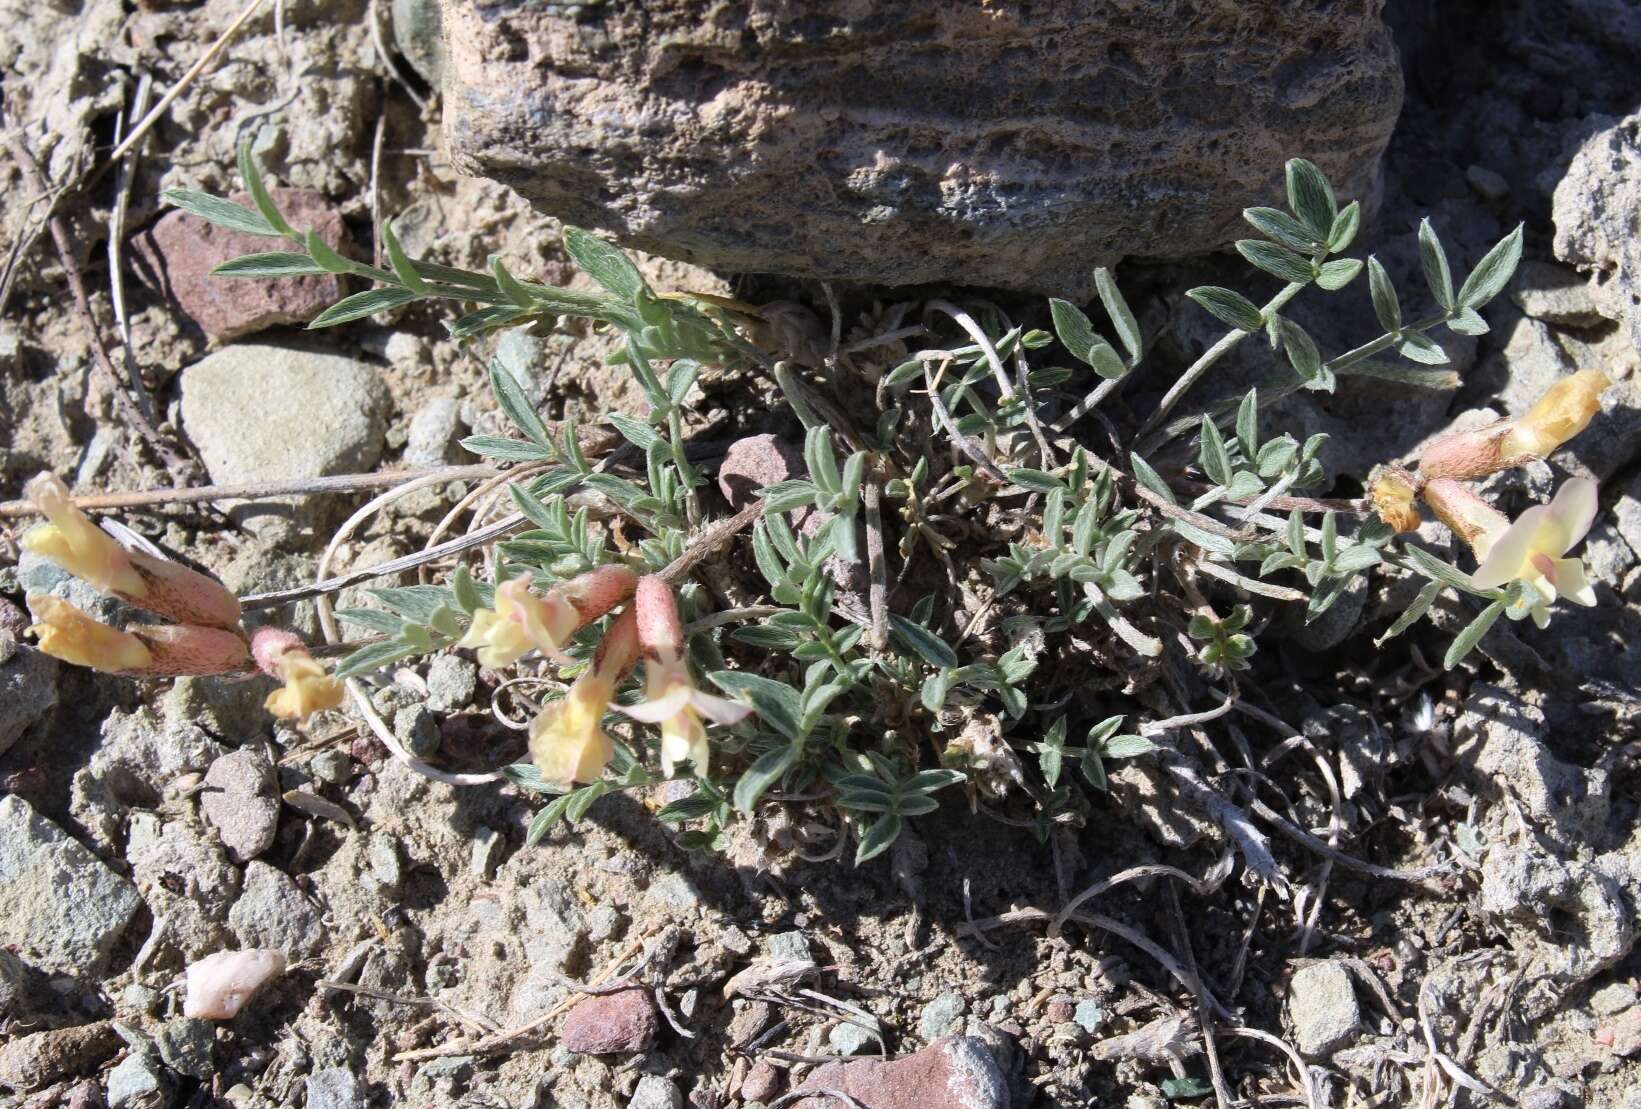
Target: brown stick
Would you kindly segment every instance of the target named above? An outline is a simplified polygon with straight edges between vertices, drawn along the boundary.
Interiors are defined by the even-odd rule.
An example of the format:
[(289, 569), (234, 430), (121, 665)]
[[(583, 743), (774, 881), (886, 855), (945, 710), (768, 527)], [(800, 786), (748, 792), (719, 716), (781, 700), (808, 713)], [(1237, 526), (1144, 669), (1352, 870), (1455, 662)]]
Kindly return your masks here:
[[(499, 471), (494, 467), (483, 463), (412, 470), (402, 470), (277, 481), (83, 495), (71, 499), (78, 508), (94, 510), (124, 509), (176, 503), (192, 503), (221, 500), (251, 500), (318, 493), (344, 493), (390, 485), (440, 473), (449, 481), (472, 480), (493, 476)], [(39, 514), (32, 503), (24, 499), (0, 503), (0, 518), (23, 517)]]

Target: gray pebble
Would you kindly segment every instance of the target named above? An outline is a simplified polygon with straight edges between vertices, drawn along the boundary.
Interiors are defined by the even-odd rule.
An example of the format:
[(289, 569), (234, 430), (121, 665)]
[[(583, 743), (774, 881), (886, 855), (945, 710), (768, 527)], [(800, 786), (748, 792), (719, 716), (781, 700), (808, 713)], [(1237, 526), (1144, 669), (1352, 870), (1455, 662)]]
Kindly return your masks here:
[(397, 710), (393, 717), (393, 730), (396, 737), (417, 757), (425, 759), (432, 757), (438, 750), (441, 739), (437, 718), (426, 704), (416, 703)]
[(472, 700), (477, 690), (477, 670), (473, 663), (454, 655), (445, 654), (436, 657), (430, 665), (427, 676), (428, 695), (427, 706), (435, 712), (446, 713), (467, 706)]
[(356, 768), (352, 759), (346, 753), (334, 748), (329, 748), (314, 755), (309, 764), (309, 768), (314, 777), (329, 784), (336, 785), (345, 785), (353, 778)]
[(875, 1043), (875, 1039), (869, 1031), (856, 1024), (843, 1022), (834, 1026), (828, 1036), (828, 1042), (835, 1053), (845, 1056), (860, 1054), (871, 1048)]
[(156, 1037), (156, 1045), (162, 1060), (170, 1069), (184, 1075), (200, 1079), (209, 1079), (213, 1073), (212, 1056), (215, 1040), (215, 1030), (212, 1022), (201, 1019), (180, 1018), (164, 1024)]
[(683, 1109), (684, 1105), (683, 1095), (674, 1082), (660, 1075), (645, 1075), (640, 1078), (627, 1109)]
[(944, 992), (923, 1007), (920, 1017), (919, 1032), (926, 1041), (931, 1041), (952, 1033), (959, 1023), (966, 1008), (964, 997), (955, 992)]

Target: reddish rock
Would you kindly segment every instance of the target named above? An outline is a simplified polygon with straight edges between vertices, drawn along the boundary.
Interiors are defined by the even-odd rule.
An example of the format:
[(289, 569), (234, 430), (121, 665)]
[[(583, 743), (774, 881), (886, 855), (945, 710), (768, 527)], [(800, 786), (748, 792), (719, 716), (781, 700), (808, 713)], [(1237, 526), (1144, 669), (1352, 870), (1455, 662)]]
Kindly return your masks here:
[[(857, 1100), (868, 1109), (1009, 1109), (1008, 1087), (995, 1061), (980, 1040), (968, 1037), (948, 1037), (937, 1040), (918, 1052), (892, 1062), (868, 1059), (826, 1064), (810, 1073), (798, 1090), (837, 1090)], [(835, 1109), (836, 1099), (822, 1096), (796, 1099), (791, 1109)]]
[(781, 1091), (780, 1070), (766, 1059), (760, 1059), (749, 1071), (740, 1088), (740, 1094), (743, 1100), (750, 1101), (767, 1102), (773, 1099)]
[(659, 1017), (648, 990), (636, 987), (605, 995), (588, 997), (572, 1008), (564, 1019), (560, 1034), (561, 1044), (573, 1052), (596, 1055), (641, 1053), (652, 1046), (659, 1030)]
[[(272, 279), (213, 277), (210, 272), (221, 263), (244, 254), (293, 249), (282, 240), (257, 237), (217, 227), (181, 210), (172, 210), (133, 240), (132, 266), (140, 280), (198, 326), (216, 343), (278, 325), (306, 322), (344, 295), (338, 276), (328, 275)], [(300, 230), (313, 229), (332, 248), (348, 254), (348, 237), (341, 218), (321, 194), (310, 190), (273, 189), (273, 198), (290, 225)], [(231, 200), (250, 207), (253, 203), (247, 193), (234, 193)]]
[(719, 489), (733, 508), (739, 509), (752, 502), (758, 490), (782, 481), (806, 476), (806, 469), (800, 448), (772, 434), (762, 434), (742, 438), (731, 444), (720, 467), (718, 478)]
[(64, 1076), (93, 1069), (124, 1043), (108, 1021), (104, 1021), (93, 1024), (38, 1032), (16, 1038), (0, 1049), (0, 1085), (19, 1091), (33, 1090), (47, 1085)]

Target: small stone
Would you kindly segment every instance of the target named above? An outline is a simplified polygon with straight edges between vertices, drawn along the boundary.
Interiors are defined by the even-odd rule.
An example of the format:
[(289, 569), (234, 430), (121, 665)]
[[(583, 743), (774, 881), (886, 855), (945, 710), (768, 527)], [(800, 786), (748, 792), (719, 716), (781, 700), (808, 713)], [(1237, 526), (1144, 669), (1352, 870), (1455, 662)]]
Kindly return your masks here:
[(157, 1012), (163, 996), (159, 991), (138, 983), (133, 983), (120, 992), (119, 1005), (123, 1010), (144, 1015), (153, 1015)]
[(472, 662), (451, 654), (437, 656), (430, 665), (427, 675), (428, 698), (426, 706), (436, 713), (447, 713), (466, 706), (472, 701), (477, 689), (477, 670)]
[(219, 758), (212, 763), (205, 777), (205, 788), (200, 799), (202, 812), (235, 862), (243, 863), (265, 852), (274, 842), (277, 834), (281, 805), (274, 768), (268, 759), (255, 749), (242, 748)]
[(424, 704), (418, 703), (398, 709), (393, 718), (394, 735), (417, 757), (425, 759), (437, 753), (441, 740), (441, 733), (436, 715)]
[(0, 1085), (25, 1092), (48, 1085), (65, 1076), (93, 1069), (120, 1047), (122, 1041), (109, 1021), (75, 1027), (49, 1030), (19, 1036), (0, 1048)]
[(538, 404), (545, 399), (545, 361), (547, 356), (546, 345), (540, 337), (532, 334), (530, 328), (515, 328), (502, 333), (495, 350), (495, 356), (500, 365), (519, 386), (532, 404)]
[[(141, 280), (218, 343), (278, 325), (307, 322), (344, 295), (338, 276), (329, 274), (269, 279), (225, 279), (211, 274), (215, 266), (238, 256), (270, 250), (269, 240), (209, 224), (198, 216), (174, 209), (133, 240), (133, 267)], [(294, 227), (314, 230), (333, 249), (347, 253), (348, 237), (341, 218), (322, 194), (310, 190), (277, 188), (270, 190), (277, 206)], [(248, 193), (238, 192), (229, 199), (247, 207), (253, 203)]]
[[(1008, 1109), (1010, 1096), (1002, 1073), (983, 1043), (968, 1037), (942, 1038), (911, 1055), (889, 1062), (876, 1059), (827, 1063), (810, 1072), (798, 1090), (837, 1090), (874, 1109)], [(796, 1099), (788, 1109), (835, 1109), (836, 1097), (821, 1095)]]
[(136, 888), (15, 794), (0, 799), (0, 889), (4, 889), (9, 908), (0, 915), (0, 942), (38, 971), (78, 977), (96, 975), (141, 904)]
[[(298, 479), (371, 470), (381, 453), (390, 397), (374, 366), (335, 353), (246, 342), (228, 346), (184, 370), (180, 376), (182, 427), (203, 458), (211, 479), (220, 484)], [(294, 528), (311, 524), (318, 509), (312, 497), (233, 503), (229, 516), (260, 535), (284, 541)]]
[(504, 845), (502, 837), (493, 829), (482, 825), (475, 828), (472, 841), (469, 868), (471, 873), (478, 878), (488, 880), (493, 874)]
[(686, 876), (677, 872), (668, 872), (654, 880), (644, 894), (646, 901), (673, 911), (682, 911), (699, 907), (702, 897)]
[(1058, 997), (1051, 1000), (1046, 1007), (1045, 1014), (1049, 1023), (1056, 1025), (1069, 1022), (1073, 1019), (1075, 1012), (1075, 1006), (1069, 998)]
[(753, 941), (747, 933), (736, 925), (729, 924), (719, 933), (718, 941), (729, 953), (742, 957), (749, 956), (753, 948)]
[(156, 1046), (165, 1065), (179, 1074), (204, 1080), (210, 1078), (214, 1071), (211, 1057), (215, 1042), (215, 1031), (210, 1021), (199, 1019), (179, 1018), (166, 1023), (155, 1038)]
[(27, 729), (56, 707), (58, 702), (57, 679), (58, 665), (56, 660), (34, 648), (7, 638), (0, 647), (0, 753), (7, 751)]
[(323, 919), (290, 878), (280, 870), (259, 861), (252, 861), (245, 868), (242, 893), (229, 911), (229, 924), (244, 947), (280, 949), (292, 960), (313, 957), (323, 950), (326, 932)]
[(628, 1104), (628, 1109), (684, 1109), (685, 1102), (681, 1092), (672, 1080), (658, 1075), (650, 1074), (641, 1077)]
[(1611, 1016), (1635, 1006), (1641, 1000), (1635, 987), (1627, 982), (1613, 982), (1593, 992), (1590, 998), (1590, 1008), (1596, 1016)]
[(328, 748), (314, 755), (309, 764), (310, 771), (315, 778), (328, 784), (342, 786), (351, 781), (357, 769), (353, 760), (344, 752), (335, 748)]
[(757, 491), (780, 482), (805, 476), (806, 470), (801, 449), (791, 443), (772, 434), (762, 434), (741, 438), (730, 445), (721, 464), (717, 481), (719, 489), (734, 510), (742, 508), (756, 499)]
[(106, 1092), (109, 1109), (122, 1109), (126, 1106), (139, 1104), (145, 1098), (163, 1099), (168, 1083), (157, 1061), (146, 1052), (134, 1050), (108, 1074)]
[(922, 1009), (919, 1022), (919, 1032), (925, 1040), (932, 1041), (953, 1032), (957, 1027), (966, 1009), (965, 999), (957, 992), (946, 992), (936, 997)]
[(774, 1018), (773, 1007), (766, 1001), (752, 1001), (748, 1003), (736, 1002), (738, 1007), (731, 1019), (728, 1028), (729, 1041), (735, 1045), (744, 1046), (750, 1043), (768, 1028)]
[(1510, 189), (1508, 181), (1499, 173), (1478, 165), (1471, 165), (1465, 170), (1466, 179), (1476, 193), (1488, 201), (1497, 201), (1509, 195)]
[(1105, 1020), (1106, 1016), (1105, 1012), (1098, 1002), (1092, 999), (1085, 999), (1078, 1002), (1071, 1019), (1086, 1032), (1092, 1034), (1098, 1031)]
[(609, 905), (600, 905), (593, 909), (587, 916), (588, 938), (595, 943), (602, 943), (618, 935), (625, 926), (626, 918), (618, 909)]
[(456, 440), (460, 432), (460, 403), (455, 397), (440, 397), (427, 400), (411, 419), (404, 456), (406, 465), (418, 467), (438, 467), (450, 461), (456, 449)]
[(368, 1094), (363, 1083), (347, 1067), (330, 1067), (311, 1073), (306, 1080), (306, 1109), (365, 1109), (368, 1104)]
[(740, 1095), (744, 1100), (762, 1102), (767, 1102), (779, 1094), (781, 1083), (781, 1071), (766, 1059), (761, 1059), (750, 1068), (741, 1086)]
[(767, 958), (771, 961), (806, 961), (812, 958), (809, 941), (805, 933), (796, 930), (773, 935), (766, 943)]
[(872, 1032), (856, 1023), (840, 1022), (833, 1027), (828, 1035), (828, 1043), (836, 1054), (843, 1056), (850, 1056), (863, 1053), (875, 1047), (877, 1041)]
[(1571, 1104), (1564, 1090), (1551, 1086), (1542, 1086), (1522, 1093), (1519, 1102), (1520, 1109), (1567, 1109)]
[(565, 1017), (561, 1029), (560, 1042), (571, 1051), (586, 1055), (633, 1054), (649, 1050), (659, 1031), (659, 1018), (649, 992), (641, 988), (632, 988), (605, 995), (590, 996), (576, 1004)]
[(1360, 1024), (1360, 1011), (1349, 971), (1337, 963), (1327, 962), (1307, 965), (1296, 972), (1291, 980), (1288, 1007), (1300, 1051), (1307, 1055), (1325, 1055), (1347, 1042)]
[(388, 834), (377, 832), (370, 836), (368, 848), (368, 863), (371, 877), (384, 897), (395, 898), (401, 892), (404, 879), (403, 867), (397, 839)]

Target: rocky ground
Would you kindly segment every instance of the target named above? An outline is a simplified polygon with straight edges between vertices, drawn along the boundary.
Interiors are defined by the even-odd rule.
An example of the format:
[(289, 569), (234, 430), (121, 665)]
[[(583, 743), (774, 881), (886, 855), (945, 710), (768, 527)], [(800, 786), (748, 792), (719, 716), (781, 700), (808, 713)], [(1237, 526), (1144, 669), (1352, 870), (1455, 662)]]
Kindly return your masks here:
[[(55, 591), (100, 614), (111, 604), (0, 538), (0, 1069), (0, 1106), (680, 1106), (1148, 1106), (1209, 1100), (1193, 995), (1156, 954), (1231, 1010), (1216, 1060), (1234, 1088), (1267, 1104), (1301, 1104), (1290, 1049), (1313, 1075), (1321, 1104), (1641, 1107), (1641, 957), (1633, 953), (1641, 871), (1635, 756), (1641, 633), (1641, 313), (1637, 313), (1641, 14), (1620, 0), (1391, 5), (1408, 91), (1368, 241), (1406, 288), (1417, 284), (1416, 219), (1428, 213), (1454, 256), (1472, 260), (1518, 220), (1527, 223), (1527, 259), (1489, 334), (1458, 355), (1458, 393), (1409, 395), (1355, 379), (1332, 398), (1306, 393), (1282, 411), (1286, 431), (1328, 431), (1338, 494), (1474, 408), (1519, 411), (1568, 368), (1606, 368), (1619, 398), (1567, 452), (1500, 480), (1499, 497), (1541, 498), (1562, 472), (1599, 477), (1604, 506), (1587, 551), (1601, 606), (1559, 613), (1548, 634), (1499, 627), (1469, 670), (1434, 669), (1449, 628), (1374, 650), (1370, 637), (1408, 597), (1363, 595), (1321, 642), (1279, 627), (1268, 633), (1289, 678), (1266, 692), (1296, 737), (1266, 750), (1294, 822), (1343, 856), (1275, 837), (1281, 883), (1245, 881), (1221, 827), (1140, 761), (1124, 767), (1084, 828), (1059, 827), (1046, 840), (951, 802), (871, 865), (803, 857), (812, 830), (789, 822), (740, 829), (722, 854), (686, 850), (645, 804), (612, 795), (535, 847), (523, 843), (538, 801), (512, 787), (453, 788), (418, 777), (343, 712), (294, 731), (263, 715), (264, 680), (133, 684), (59, 666), (19, 640), (23, 592)], [(471, 267), (500, 252), (516, 273), (569, 281), (554, 227), (495, 184), (456, 175), (439, 156), (439, 107), (411, 66), (428, 64), (401, 4), (295, 0), (253, 18), (224, 59), (178, 98), (132, 174), (100, 180), (66, 218), (105, 335), (123, 317), (164, 434), (186, 439), (217, 484), (465, 462), (460, 436), (502, 430), (477, 359), (455, 348), (432, 309), (313, 335), (294, 326), (336, 295), (327, 278), (277, 289), (186, 280), (238, 249), (161, 213), (159, 192), (176, 185), (231, 191), (236, 137), (252, 133), (264, 167), (341, 242), (369, 243), (371, 205), (392, 213), (409, 250)], [(98, 368), (23, 166), (6, 157), (4, 310), (0, 325), (0, 496), (50, 468), (84, 492), (168, 485)], [(239, 3), (0, 2), (6, 120), (57, 184), (100, 167), (146, 72), (171, 82), (235, 16)], [(121, 519), (247, 594), (312, 581), (327, 540), (364, 494), (142, 509)], [(374, 702), (413, 751), (457, 765), (501, 765), (523, 746), (490, 712), (498, 676), (452, 654), (381, 681)], [(601, 339), (507, 334), (495, 352), (553, 422), (639, 407), (626, 372), (602, 365)], [(248, 946), (283, 949), (291, 967), (230, 1022), (181, 1015), (181, 972), (204, 954)], [(1241, 271), (1223, 257), (1120, 271), (1163, 352), (1189, 353), (1211, 337), (1179, 291)], [(452, 482), (404, 496), (338, 546), (332, 571), (420, 549), (472, 487)], [(757, 384), (725, 380), (709, 388), (699, 426), (714, 441), (793, 430), (762, 409)], [(762, 299), (788, 295), (826, 310), (817, 288), (652, 262), (658, 284)], [(1153, 863), (1196, 875), (1194, 886), (1144, 874), (1083, 903), (1131, 934), (1045, 921), (1089, 884)], [(1300, 318), (1332, 350), (1361, 340), (1328, 318)], [(845, 312), (859, 319), (883, 292), (845, 288)], [(1224, 380), (1259, 374), (1261, 352), (1248, 343)], [(613, 977), (622, 988), (578, 1002), (572, 984)], [(312, 634), (317, 615), (305, 601), (275, 615)], [(376, 43), (392, 41), (403, 32), (391, 78)]]

